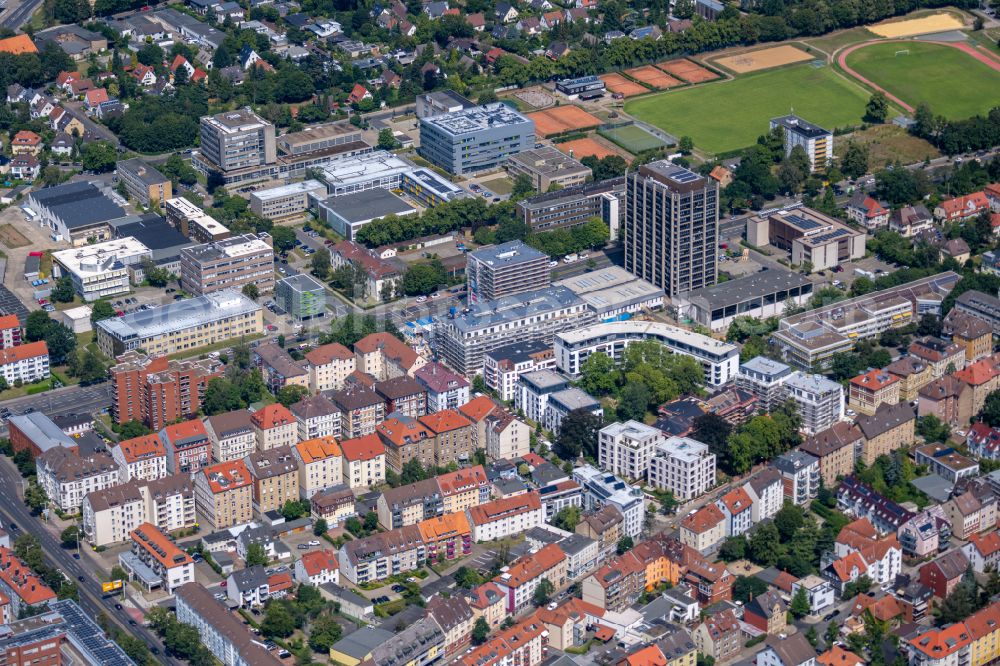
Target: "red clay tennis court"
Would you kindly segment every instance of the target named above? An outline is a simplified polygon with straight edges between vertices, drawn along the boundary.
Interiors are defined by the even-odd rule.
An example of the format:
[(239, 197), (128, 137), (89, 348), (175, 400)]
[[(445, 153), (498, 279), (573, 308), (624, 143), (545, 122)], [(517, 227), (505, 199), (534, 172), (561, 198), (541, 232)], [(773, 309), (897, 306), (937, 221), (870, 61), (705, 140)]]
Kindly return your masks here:
[(535, 124), (536, 134), (543, 137), (553, 136), (569, 132), (599, 127), (602, 120), (574, 105), (564, 105), (526, 114)]
[(674, 60), (658, 63), (656, 67), (685, 81), (692, 83), (699, 83), (713, 80), (719, 78), (717, 74), (687, 59)]
[(647, 88), (616, 73), (600, 75), (600, 77), (604, 82), (607, 89), (624, 97), (628, 97), (650, 92)]
[(578, 160), (584, 157), (593, 156), (599, 159), (612, 155), (619, 155), (619, 153), (596, 140), (593, 138), (587, 137), (566, 142), (555, 144), (558, 149), (568, 155), (572, 150), (572, 156)]
[(652, 66), (647, 65), (626, 70), (625, 71), (631, 78), (657, 89), (665, 89), (676, 86), (683, 85), (683, 82), (675, 78)]

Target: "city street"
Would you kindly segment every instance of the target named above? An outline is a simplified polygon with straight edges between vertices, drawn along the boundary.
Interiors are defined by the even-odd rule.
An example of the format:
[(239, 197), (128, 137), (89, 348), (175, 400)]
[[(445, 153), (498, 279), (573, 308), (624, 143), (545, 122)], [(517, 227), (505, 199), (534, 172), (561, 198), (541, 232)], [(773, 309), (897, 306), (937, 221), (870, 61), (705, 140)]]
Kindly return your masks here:
[[(0, 402), (0, 408), (6, 408), (14, 415), (32, 411), (42, 412), (50, 417), (74, 414), (88, 414), (110, 408), (111, 404), (111, 382), (104, 383), (83, 387), (76, 385), (48, 391), (44, 393), (16, 398)], [(0, 434), (6, 435), (7, 431), (6, 422), (0, 429)]]
[(21, 0), (8, 4), (9, 8), (7, 14), (0, 19), (0, 25), (10, 28), (16, 29), (28, 22), (36, 9), (42, 4), (42, 0)]

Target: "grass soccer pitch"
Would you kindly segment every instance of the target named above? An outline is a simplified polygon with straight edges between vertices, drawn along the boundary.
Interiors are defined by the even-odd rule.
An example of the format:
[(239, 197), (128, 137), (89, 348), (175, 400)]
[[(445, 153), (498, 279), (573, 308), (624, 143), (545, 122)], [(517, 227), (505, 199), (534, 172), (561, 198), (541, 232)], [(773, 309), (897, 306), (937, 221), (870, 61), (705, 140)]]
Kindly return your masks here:
[(961, 119), (986, 113), (1000, 102), (1000, 72), (956, 48), (929, 43), (909, 41), (905, 43), (878, 43), (862, 47), (847, 55), (847, 65), (863, 76), (914, 107), (922, 103), (928, 104), (934, 113), (953, 119)]
[(768, 132), (770, 118), (793, 113), (827, 129), (860, 124), (870, 94), (865, 89), (843, 77), (827, 66), (818, 68), (807, 64), (742, 75), (733, 80), (646, 96), (626, 103), (625, 110), (628, 114), (656, 126), (677, 137), (690, 136), (697, 148), (713, 153), (732, 151), (752, 145), (759, 136)]
[(616, 128), (601, 129), (598, 133), (602, 136), (612, 141), (633, 154), (637, 154), (643, 151), (661, 147), (666, 145), (663, 141), (641, 128), (634, 125), (624, 125)]

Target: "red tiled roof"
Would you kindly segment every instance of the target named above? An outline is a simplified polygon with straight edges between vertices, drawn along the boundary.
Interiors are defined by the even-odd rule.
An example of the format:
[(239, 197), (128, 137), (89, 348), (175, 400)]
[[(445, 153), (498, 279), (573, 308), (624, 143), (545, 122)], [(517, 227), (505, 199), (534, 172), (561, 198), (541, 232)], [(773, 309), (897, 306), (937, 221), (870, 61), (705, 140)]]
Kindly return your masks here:
[(436, 434), (439, 434), (471, 426), (471, 422), (456, 411), (449, 409), (438, 411), (421, 417), (417, 420)]
[(4, 365), (42, 356), (48, 356), (47, 344), (43, 341), (38, 341), (7, 348), (0, 349), (0, 365)]
[(377, 434), (373, 433), (362, 437), (340, 441), (340, 445), (345, 461), (354, 462), (371, 460), (380, 456), (385, 455), (385, 448)]
[(32, 573), (28, 566), (21, 560), (8, 548), (0, 546), (0, 578), (26, 605), (36, 605), (57, 599), (55, 593), (41, 581), (39, 577)]
[(346, 347), (339, 343), (332, 343), (320, 346), (306, 353), (305, 357), (308, 362), (314, 366), (326, 365), (330, 363), (334, 360), (349, 360), (354, 358), (354, 354)]
[(408, 370), (416, 363), (418, 356), (414, 350), (402, 341), (388, 333), (381, 332), (368, 335), (355, 343), (354, 348), (356, 352), (367, 353), (372, 353), (379, 350), (388, 358), (396, 362), (403, 368)]
[(193, 563), (192, 558), (169, 539), (156, 527), (147, 522), (142, 524), (130, 533), (131, 539), (158, 561), (164, 568), (168, 569)]
[(339, 569), (339, 562), (336, 552), (331, 549), (320, 549), (322, 550), (312, 551), (302, 556), (301, 561), (307, 575), (311, 577), (320, 574), (325, 571), (330, 571)]
[(208, 438), (207, 432), (201, 419), (192, 419), (181, 423), (169, 425), (164, 428), (164, 432), (167, 439), (172, 442), (184, 439), (195, 438)]
[(693, 514), (686, 516), (681, 523), (683, 527), (693, 532), (700, 534), (712, 529), (725, 519), (721, 510), (714, 504), (708, 504)]
[(880, 369), (873, 369), (854, 377), (851, 381), (851, 385), (874, 391), (878, 391), (899, 381), (899, 378), (892, 374)]
[(263, 430), (268, 430), (286, 425), (295, 423), (294, 417), (287, 407), (279, 403), (275, 403), (266, 406), (252, 414), (251, 418), (254, 424)]
[(207, 480), (212, 493), (217, 494), (242, 488), (252, 483), (252, 478), (244, 460), (238, 459), (215, 464), (200, 470)]
[(145, 458), (164, 456), (166, 455), (166, 448), (162, 441), (155, 433), (126, 440), (120, 443), (119, 447), (126, 462), (131, 463)]
[(963, 381), (971, 386), (979, 386), (985, 384), (1000, 375), (1000, 373), (989, 359), (982, 359), (960, 370), (954, 372), (953, 376)]

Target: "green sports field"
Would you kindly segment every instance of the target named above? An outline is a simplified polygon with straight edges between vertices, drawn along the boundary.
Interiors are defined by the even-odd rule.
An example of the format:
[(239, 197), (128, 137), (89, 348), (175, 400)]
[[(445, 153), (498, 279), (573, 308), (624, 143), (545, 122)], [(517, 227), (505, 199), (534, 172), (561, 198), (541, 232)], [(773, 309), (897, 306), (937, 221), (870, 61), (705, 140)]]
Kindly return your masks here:
[(644, 151), (665, 146), (664, 142), (640, 127), (633, 125), (624, 125), (619, 127), (599, 130), (598, 133), (634, 154)]
[(691, 136), (696, 147), (714, 153), (735, 150), (752, 145), (761, 134), (767, 133), (769, 119), (793, 112), (809, 121), (832, 130), (836, 127), (860, 124), (869, 95), (860, 85), (846, 79), (827, 66), (816, 68), (809, 63), (743, 75), (731, 80), (641, 97), (625, 104), (625, 111), (634, 117), (659, 127), (676, 136)]
[[(956, 48), (921, 42), (875, 44), (858, 49), (847, 56), (847, 65), (907, 103), (915, 107), (922, 102), (928, 104), (935, 113), (950, 118), (960, 119), (987, 112), (1000, 102), (1000, 73)], [(908, 54), (895, 55), (901, 50), (908, 50)]]

